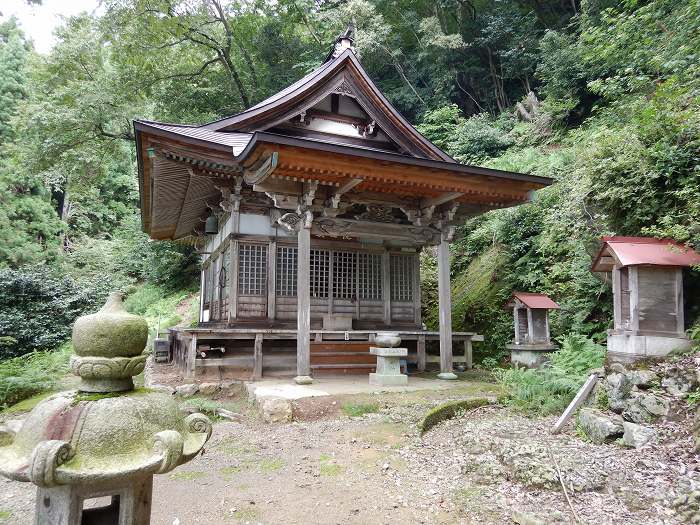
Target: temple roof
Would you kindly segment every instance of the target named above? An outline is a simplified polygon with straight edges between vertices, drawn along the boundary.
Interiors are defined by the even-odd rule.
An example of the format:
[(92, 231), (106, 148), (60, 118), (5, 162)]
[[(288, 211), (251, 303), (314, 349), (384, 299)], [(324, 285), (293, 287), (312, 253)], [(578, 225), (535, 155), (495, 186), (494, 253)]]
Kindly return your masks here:
[(552, 183), (548, 178), (460, 164), (420, 134), (388, 101), (368, 76), (354, 52), (350, 32), (338, 37), (324, 64), (291, 85), (243, 112), (201, 125), (176, 124), (142, 120), (134, 120), (137, 150), (142, 221), (144, 230), (154, 238), (179, 238), (190, 235), (201, 218), (220, 198), (221, 186), (232, 186), (232, 179), (243, 177), (248, 185), (260, 182), (258, 171), (263, 166), (267, 169), (262, 176), (301, 182), (314, 180), (330, 188), (343, 187), (350, 180), (358, 181), (352, 191), (382, 193), (413, 202), (418, 206), (438, 206), (453, 200), (473, 213), (528, 202), (533, 191)]
[[(560, 305), (553, 301), (550, 297), (545, 294), (540, 293), (518, 292), (513, 292), (513, 299), (516, 299), (529, 308), (536, 309), (560, 309)], [(511, 301), (510, 306), (512, 306), (513, 301)]]
[(612, 270), (614, 266), (621, 267), (640, 265), (682, 267), (700, 265), (700, 254), (689, 247), (670, 239), (659, 239), (647, 237), (623, 237), (602, 237), (603, 243), (592, 265), (592, 270), (598, 272), (607, 272)]

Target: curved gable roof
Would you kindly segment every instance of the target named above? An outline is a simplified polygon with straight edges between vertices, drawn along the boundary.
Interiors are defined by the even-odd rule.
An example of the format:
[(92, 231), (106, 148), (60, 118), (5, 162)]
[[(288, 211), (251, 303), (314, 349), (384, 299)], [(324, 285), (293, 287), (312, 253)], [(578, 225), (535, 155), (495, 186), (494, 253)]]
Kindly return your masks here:
[(391, 104), (376, 86), (364, 69), (352, 50), (347, 49), (337, 57), (325, 63), (293, 84), (245, 111), (201, 126), (212, 131), (227, 131), (246, 132), (263, 131), (313, 105), (329, 93), (338, 92), (354, 97), (367, 113), (371, 115), (389, 136), (404, 147), (413, 156), (449, 162), (456, 162), (449, 155), (433, 144), (416, 130)]

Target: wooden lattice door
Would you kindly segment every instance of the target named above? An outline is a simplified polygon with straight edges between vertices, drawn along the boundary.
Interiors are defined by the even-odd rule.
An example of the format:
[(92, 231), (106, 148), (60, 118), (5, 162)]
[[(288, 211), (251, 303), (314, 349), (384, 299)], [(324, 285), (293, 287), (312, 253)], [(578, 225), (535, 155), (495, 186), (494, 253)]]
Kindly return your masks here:
[(267, 262), (268, 256), (267, 245), (257, 244), (248, 244), (240, 243), (239, 248), (238, 289), (238, 318), (263, 318), (267, 316)]

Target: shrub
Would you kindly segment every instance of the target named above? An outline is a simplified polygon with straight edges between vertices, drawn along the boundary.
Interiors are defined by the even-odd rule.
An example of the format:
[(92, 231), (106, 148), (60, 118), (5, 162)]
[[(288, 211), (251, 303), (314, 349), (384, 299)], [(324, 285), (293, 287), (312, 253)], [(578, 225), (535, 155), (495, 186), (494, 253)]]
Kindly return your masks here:
[(492, 403), (486, 398), (476, 398), (472, 399), (454, 401), (443, 404), (429, 411), (420, 423), (419, 428), (421, 434), (426, 432), (438, 424), (448, 419), (454, 418), (459, 413)]
[(65, 341), (70, 335), (73, 322), (81, 315), (95, 310), (104, 300), (108, 292), (101, 279), (84, 280), (79, 282), (68, 276), (64, 276), (45, 266), (34, 268), (24, 268), (19, 270), (7, 269), (0, 269), (0, 358), (12, 357), (38, 350), (47, 350), (55, 348)]
[(61, 377), (68, 373), (68, 363), (73, 347), (67, 343), (53, 351), (42, 351), (34, 352), (0, 362), (0, 408), (5, 408), (37, 394), (56, 388)]
[(507, 388), (509, 392), (507, 403), (527, 412), (548, 414), (563, 410), (571, 401), (585, 381), (590, 370), (603, 366), (605, 349), (587, 337), (575, 334), (564, 337), (561, 350), (551, 355), (550, 363), (540, 369), (528, 369), (516, 368), (504, 370), (495, 370), (494, 374), (499, 382)]

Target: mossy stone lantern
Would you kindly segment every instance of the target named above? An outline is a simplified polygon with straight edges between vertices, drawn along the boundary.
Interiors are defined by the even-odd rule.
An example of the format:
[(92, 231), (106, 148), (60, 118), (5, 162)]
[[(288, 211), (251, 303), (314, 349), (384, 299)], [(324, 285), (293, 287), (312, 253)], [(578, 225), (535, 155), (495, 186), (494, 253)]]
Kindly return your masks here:
[(513, 309), (514, 321), (514, 342), (505, 346), (511, 352), (511, 363), (515, 366), (520, 366), (530, 368), (537, 368), (549, 360), (549, 353), (556, 351), (558, 347), (551, 342), (549, 327), (549, 311), (553, 309), (560, 309), (559, 305), (546, 295), (538, 293), (515, 292), (512, 298), (506, 306)]
[[(37, 487), (35, 523), (73, 525), (94, 523), (128, 525), (149, 524), (153, 475), (165, 473), (190, 460), (201, 451), (211, 434), (211, 421), (200, 413), (184, 417), (171, 397), (166, 394), (134, 389), (132, 377), (144, 370), (145, 356), (141, 353), (147, 342), (147, 326), (144, 319), (127, 313), (122, 309), (120, 294), (112, 294), (103, 308), (95, 314), (82, 317), (75, 322), (73, 338), (76, 355), (71, 358), (71, 371), (81, 377), (80, 389), (56, 394), (38, 404), (18, 429), (0, 428), (0, 474), (15, 480), (35, 483)], [(104, 507), (84, 508), (86, 500), (108, 497), (110, 503)]]

